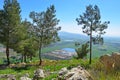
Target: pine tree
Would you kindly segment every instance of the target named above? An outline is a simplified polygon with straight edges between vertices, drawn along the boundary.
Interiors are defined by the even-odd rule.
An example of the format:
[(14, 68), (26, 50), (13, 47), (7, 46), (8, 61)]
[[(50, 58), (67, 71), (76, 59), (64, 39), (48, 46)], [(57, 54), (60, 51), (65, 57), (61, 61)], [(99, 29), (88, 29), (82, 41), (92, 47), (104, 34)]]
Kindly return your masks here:
[(12, 43), (13, 44), (15, 40), (13, 36), (15, 35), (13, 34), (17, 32), (17, 29), (20, 25), (21, 20), (20, 11), (21, 13), (19, 2), (18, 4), (17, 0), (4, 0), (4, 4), (2, 12), (0, 15), (0, 17), (3, 16), (1, 22), (3, 24), (0, 24), (1, 25), (0, 28), (0, 39), (1, 43), (3, 43), (6, 47), (6, 53), (8, 65), (10, 64), (9, 55), (9, 48), (12, 47)]
[(39, 13), (35, 12), (31, 12), (30, 15), (30, 17), (33, 21), (33, 33), (38, 44), (39, 44), (39, 49), (38, 47), (39, 51), (39, 57), (40, 63), (39, 62), (40, 66), (42, 62), (41, 56), (42, 48), (43, 47), (50, 44), (50, 43), (58, 41), (59, 39), (57, 31), (61, 30), (60, 29), (60, 27), (55, 27), (58, 25), (59, 21), (56, 17), (55, 13), (56, 11), (53, 5), (48, 8), (46, 9), (48, 10)]
[(93, 36), (93, 32), (98, 33), (99, 33), (99, 37), (97, 37), (99, 41), (101, 37), (102, 40), (101, 35), (105, 33), (104, 30), (105, 29), (107, 29), (109, 22), (110, 21), (102, 23), (101, 24), (100, 17), (101, 19), (100, 11), (97, 5), (94, 6), (94, 7), (91, 5), (87, 6), (86, 9), (85, 13), (82, 14), (84, 15), (80, 15), (79, 18), (76, 19), (76, 20), (78, 23), (78, 25), (83, 25), (82, 30), (83, 28), (83, 33), (86, 33), (89, 37), (90, 35), (90, 62), (89, 62), (91, 65), (92, 51), (92, 46), (93, 38), (92, 40)]
[(17, 52), (22, 54), (22, 61), (20, 62), (26, 62), (27, 61), (27, 57), (31, 57), (30, 58), (32, 61), (32, 57), (35, 56), (35, 52), (36, 54), (38, 44), (37, 44), (35, 40), (34, 42), (34, 37), (32, 36), (30, 31), (31, 29), (31, 25), (32, 25), (29, 21), (25, 20), (26, 21), (22, 21), (21, 25), (21, 29), (20, 27), (18, 31), (16, 34), (16, 38), (20, 38), (16, 41), (16, 45), (15, 43), (14, 48)]

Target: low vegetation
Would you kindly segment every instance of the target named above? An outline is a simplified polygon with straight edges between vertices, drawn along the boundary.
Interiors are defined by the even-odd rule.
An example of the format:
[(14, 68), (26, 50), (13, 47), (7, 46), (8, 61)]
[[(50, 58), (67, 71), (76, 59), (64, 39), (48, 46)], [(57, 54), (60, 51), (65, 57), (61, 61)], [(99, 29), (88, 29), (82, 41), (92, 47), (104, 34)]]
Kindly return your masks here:
[[(38, 66), (39, 61), (35, 61), (30, 63), (27, 63), (26, 67), (23, 67), (22, 64), (20, 64), (15, 67), (13, 65), (13, 68), (11, 68), (7, 67), (6, 69), (2, 70), (0, 70), (0, 74), (12, 74), (16, 75), (17, 79), (18, 80), (19, 80), (19, 77), (22, 76), (27, 73), (29, 74), (31, 78), (33, 77), (34, 73), (35, 70), (39, 68), (43, 69), (43, 71), (44, 69), (46, 74), (47, 72), (47, 75), (45, 79), (42, 80), (52, 80), (50, 79), (55, 78), (59, 75), (55, 73), (58, 72), (61, 68), (66, 67), (69, 69), (70, 69), (79, 65), (80, 65), (84, 68), (89, 71), (94, 80), (119, 80), (120, 78), (120, 72), (119, 70), (115, 71), (114, 70), (112, 71), (106, 71), (103, 65), (103, 64), (100, 63), (97, 57), (96, 59), (91, 60), (94, 62), (90, 65), (88, 64), (89, 60), (87, 59), (83, 59), (75, 60), (77, 59), (65, 60), (57, 60), (59, 61), (53, 60), (48, 60), (44, 59), (43, 62), (44, 63), (40, 66)], [(53, 74), (48, 74), (51, 72), (53, 72)]]
[(76, 56), (77, 59), (82, 59), (87, 56), (88, 51), (89, 53), (89, 48), (88, 50), (89, 46), (88, 43), (84, 43), (86, 44), (82, 44), (82, 46), (76, 49), (75, 50), (77, 54), (77, 58)]
[[(86, 69), (88, 71), (89, 71), (94, 80), (120, 80), (120, 70), (110, 70), (106, 69), (102, 63), (101, 64), (98, 58), (93, 58), (92, 60), (92, 56), (94, 56), (99, 55), (98, 56), (102, 55), (95, 51), (105, 51), (101, 53), (107, 52), (105, 54), (111, 51), (115, 51), (119, 49), (118, 43), (112, 43), (112, 45), (108, 44), (107, 42), (107, 47), (103, 45), (102, 47), (98, 46), (92, 46), (92, 44), (95, 40), (95, 44), (99, 44), (99, 42), (103, 43), (103, 38), (101, 35), (105, 34), (105, 29), (107, 29), (108, 25), (111, 22), (107, 21), (101, 23), (100, 17), (101, 19), (100, 11), (99, 7), (96, 5), (94, 6), (90, 5), (86, 7), (86, 12), (81, 15), (76, 20), (78, 24), (78, 25), (82, 25), (83, 33), (86, 33), (89, 37), (89, 46), (88, 43), (82, 45), (81, 48), (76, 49), (77, 55), (78, 53), (77, 59), (63, 60), (53, 60), (43, 59), (41, 55), (43, 53), (49, 52), (53, 50), (60, 49), (67, 47), (69, 47), (75, 48), (75, 46), (73, 47), (74, 43), (75, 42), (65, 42), (64, 40), (59, 43), (53, 44), (56, 42), (60, 41), (59, 34), (58, 36), (58, 31), (61, 30), (61, 27), (57, 26), (60, 20), (57, 18), (56, 14), (56, 10), (54, 5), (52, 5), (46, 9), (46, 11), (39, 12), (32, 11), (28, 17), (32, 19), (32, 23), (31, 21), (27, 21), (27, 19), (23, 20), (20, 14), (21, 12), (20, 3), (19, 5), (18, 0), (4, 0), (3, 9), (0, 9), (0, 48), (3, 44), (4, 45), (6, 50), (5, 51), (6, 55), (2, 55), (0, 57), (0, 74), (12, 74), (16, 75), (17, 80), (22, 76), (27, 73), (29, 74), (31, 79), (34, 75), (34, 71), (40, 68), (41, 69), (45, 70), (46, 77), (42, 80), (50, 80), (57, 77), (58, 76), (58, 72), (61, 68), (66, 67), (70, 69), (79, 65)], [(12, 53), (10, 53), (10, 50), (16, 51), (17, 54), (15, 55)], [(97, 37), (93, 38), (93, 32), (97, 33)], [(87, 53), (90, 52), (90, 57), (88, 61), (88, 57)], [(117, 47), (110, 49), (111, 45), (112, 47), (117, 46)], [(66, 39), (67, 41), (72, 40), (70, 39)], [(87, 55), (86, 59), (83, 58)], [(4, 78), (0, 80), (5, 80)], [(36, 58), (39, 57), (39, 60)], [(4, 53), (0, 52), (0, 54)]]

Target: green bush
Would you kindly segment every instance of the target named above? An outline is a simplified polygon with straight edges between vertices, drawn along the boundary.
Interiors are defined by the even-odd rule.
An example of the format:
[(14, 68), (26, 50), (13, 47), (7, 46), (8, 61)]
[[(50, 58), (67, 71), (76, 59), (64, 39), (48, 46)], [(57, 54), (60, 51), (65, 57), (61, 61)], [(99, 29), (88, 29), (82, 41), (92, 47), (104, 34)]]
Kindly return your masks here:
[(82, 46), (76, 49), (75, 50), (77, 54), (77, 58), (76, 56), (77, 59), (82, 59), (86, 56), (87, 56), (88, 51), (89, 52), (88, 46), (89, 47), (88, 43), (84, 43), (86, 44), (82, 44)]

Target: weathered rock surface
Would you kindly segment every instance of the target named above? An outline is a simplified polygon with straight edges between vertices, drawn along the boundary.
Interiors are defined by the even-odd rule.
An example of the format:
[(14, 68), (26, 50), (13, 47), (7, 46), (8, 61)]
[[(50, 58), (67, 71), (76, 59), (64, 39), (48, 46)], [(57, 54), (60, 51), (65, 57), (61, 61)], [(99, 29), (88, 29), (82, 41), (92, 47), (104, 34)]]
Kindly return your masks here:
[(61, 69), (58, 74), (61, 75), (63, 75), (67, 73), (68, 71), (66, 67), (65, 67)]
[(25, 77), (21, 77), (20, 80), (33, 80), (31, 78)]
[(9, 80), (16, 80), (15, 75), (9, 74), (1, 74), (0, 76), (0, 80), (1, 78), (4, 79), (2, 78)]
[(33, 79), (29, 78), (29, 74), (27, 73), (21, 77), (20, 76), (20, 80), (31, 80)]
[(70, 70), (66, 70), (66, 68), (62, 68), (59, 72), (58, 80), (93, 80), (90, 74), (84, 69), (80, 66), (73, 68)]
[(11, 75), (11, 74), (7, 76), (8, 78), (8, 80), (16, 80), (15, 75)]
[(100, 57), (100, 61), (104, 66), (106, 70), (109, 70), (120, 69), (120, 53), (115, 52), (110, 55), (104, 55)]
[(37, 69), (34, 73), (34, 75), (33, 80), (36, 80), (45, 78), (44, 70), (40, 69)]

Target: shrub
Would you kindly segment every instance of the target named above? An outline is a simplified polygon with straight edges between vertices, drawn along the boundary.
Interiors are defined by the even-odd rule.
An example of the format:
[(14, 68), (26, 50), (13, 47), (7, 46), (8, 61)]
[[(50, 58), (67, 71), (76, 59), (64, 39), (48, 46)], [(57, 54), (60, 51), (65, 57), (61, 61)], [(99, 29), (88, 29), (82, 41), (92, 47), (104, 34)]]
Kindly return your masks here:
[(88, 46), (89, 47), (88, 43), (84, 43), (86, 44), (82, 44), (82, 46), (76, 49), (75, 50), (77, 54), (77, 58), (76, 56), (77, 59), (82, 59), (86, 56), (87, 56), (88, 51), (89, 52)]

